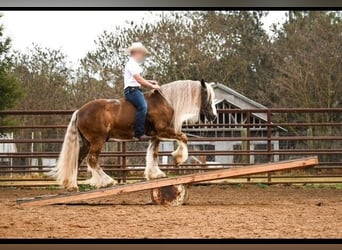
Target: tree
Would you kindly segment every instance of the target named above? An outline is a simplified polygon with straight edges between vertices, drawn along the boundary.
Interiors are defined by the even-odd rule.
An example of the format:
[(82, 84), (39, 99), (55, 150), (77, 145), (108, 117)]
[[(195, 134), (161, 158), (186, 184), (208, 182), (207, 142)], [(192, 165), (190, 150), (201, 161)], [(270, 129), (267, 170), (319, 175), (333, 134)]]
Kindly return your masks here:
[(11, 46), (11, 42), (10, 38), (3, 38), (3, 30), (4, 28), (1, 24), (0, 29), (0, 97), (1, 95), (0, 102), (0, 110), (8, 109), (14, 107), (18, 100), (22, 96), (22, 92), (17, 81), (15, 77), (11, 74), (12, 60), (11, 56), (9, 55), (9, 51)]
[[(21, 88), (25, 91), (25, 95), (16, 106), (19, 110), (54, 110), (58, 109), (65, 110), (72, 109), (73, 97), (70, 92), (72, 84), (72, 71), (67, 62), (67, 57), (59, 50), (55, 50), (46, 48), (42, 48), (34, 44), (33, 47), (27, 50), (26, 53), (15, 52), (13, 69), (13, 73), (19, 81)], [(51, 115), (47, 116), (21, 116), (21, 123), (28, 125), (36, 125), (67, 124), (69, 117), (57, 115)], [(21, 138), (30, 138), (33, 136), (36, 138), (44, 137), (45, 138), (57, 138), (63, 136), (65, 132), (64, 129), (48, 129), (41, 131), (25, 129), (20, 131), (20, 135), (16, 135)], [(34, 150), (41, 150), (52, 151), (59, 150), (59, 145), (55, 144), (37, 144), (38, 148)], [(29, 144), (21, 145), (17, 150), (29, 151)]]
[(25, 53), (17, 52), (15, 54), (15, 60), (13, 73), (19, 81), (26, 94), (24, 98), (21, 99), (17, 107), (24, 110), (55, 109), (69, 109), (71, 106), (69, 91), (70, 85), (72, 78), (72, 71), (67, 63), (67, 57), (59, 50), (44, 48), (35, 45)]
[[(4, 37), (3, 33), (4, 27), (0, 24), (0, 110), (4, 110), (14, 108), (23, 93), (18, 83), (16, 78), (11, 74), (12, 63), (12, 59), (10, 55), (9, 56), (9, 51), (11, 47), (11, 42), (10, 38)], [(0, 125), (9, 125), (17, 123), (14, 119), (4, 115), (0, 115)], [(0, 129), (0, 135), (4, 131)]]
[(122, 88), (123, 84), (122, 73), (126, 57), (123, 50), (134, 41), (141, 41), (147, 45), (152, 54), (145, 64), (146, 70), (145, 78), (156, 79), (162, 84), (181, 79), (199, 79), (203, 78), (209, 81), (221, 82), (253, 98), (260, 100), (264, 98), (262, 94), (269, 80), (272, 69), (271, 61), (269, 57), (270, 45), (269, 39), (262, 27), (261, 18), (266, 14), (262, 12), (237, 11), (233, 12), (217, 12), (207, 11), (195, 12), (168, 12), (160, 15), (155, 23), (131, 23), (126, 27), (122, 28), (118, 27), (112, 32), (103, 32), (96, 42), (96, 49), (88, 53), (82, 61), (82, 70), (87, 77), (96, 76), (115, 87), (117, 95), (122, 96)]
[(336, 12), (314, 11), (308, 12), (293, 12), (291, 20), (287, 21), (281, 29), (277, 33), (277, 37), (273, 47), (273, 62), (275, 66), (275, 76), (272, 82), (273, 97), (271, 97), (273, 106), (288, 107), (327, 108), (341, 106), (342, 85), (342, 25), (341, 18)]
[(100, 80), (90, 77), (78, 74), (74, 83), (70, 87), (71, 92), (70, 94), (71, 98), (72, 106), (78, 108), (90, 101), (101, 98), (112, 99), (119, 96), (116, 88), (111, 87), (105, 80)]

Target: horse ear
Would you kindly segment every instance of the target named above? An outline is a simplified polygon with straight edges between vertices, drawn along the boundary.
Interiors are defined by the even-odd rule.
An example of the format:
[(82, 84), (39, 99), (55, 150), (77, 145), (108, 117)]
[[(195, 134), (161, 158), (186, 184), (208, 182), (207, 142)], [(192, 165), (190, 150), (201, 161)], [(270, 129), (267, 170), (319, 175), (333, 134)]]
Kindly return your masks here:
[(201, 85), (205, 90), (206, 88), (207, 87), (205, 82), (204, 79), (201, 79)]

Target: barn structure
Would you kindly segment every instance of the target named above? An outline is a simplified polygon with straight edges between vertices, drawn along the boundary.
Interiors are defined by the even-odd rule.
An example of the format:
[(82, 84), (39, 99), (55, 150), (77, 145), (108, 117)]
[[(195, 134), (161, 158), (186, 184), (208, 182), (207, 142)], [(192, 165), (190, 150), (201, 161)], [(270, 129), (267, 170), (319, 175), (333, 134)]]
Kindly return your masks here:
[[(219, 113), (218, 118), (214, 123), (216, 127), (206, 127), (187, 124), (184, 130), (189, 136), (210, 137), (244, 137), (246, 134), (246, 127), (240, 126), (247, 122), (246, 114), (237, 112), (238, 113)], [(268, 109), (263, 105), (255, 101), (254, 101), (221, 83), (212, 83), (215, 93), (216, 100), (215, 101), (217, 109), (235, 109), (239, 110), (244, 109)], [(227, 150), (232, 151), (237, 150), (241, 150), (244, 146), (242, 141), (217, 141), (211, 142), (189, 142), (189, 150)], [(256, 125), (249, 128), (252, 137), (266, 137), (267, 127), (264, 125), (267, 121), (267, 115), (264, 113), (252, 113), (250, 122)], [(241, 155), (230, 155), (222, 155), (208, 156), (205, 161), (209, 162), (224, 163), (224, 164), (239, 163), (243, 160)], [(260, 141), (251, 141), (247, 150), (266, 150), (268, 141), (262, 140)], [(267, 162), (268, 160), (265, 155), (249, 155), (248, 161), (250, 164)], [(174, 144), (169, 142), (164, 142), (161, 146), (161, 150), (169, 151), (174, 149)], [(278, 126), (272, 131), (273, 135), (271, 136), (278, 136), (280, 132), (287, 132), (284, 128)], [(275, 150), (279, 149), (279, 141), (272, 141), (272, 148)], [(279, 155), (273, 155), (273, 161), (279, 161)], [(164, 156), (163, 163), (171, 160)]]
[[(0, 143), (0, 153), (16, 153), (17, 151), (16, 144), (14, 143)], [(0, 165), (7, 166), (11, 166), (12, 164), (12, 158), (0, 158)], [(12, 140), (13, 138), (13, 133), (1, 133), (0, 131), (0, 139), (7, 140)]]

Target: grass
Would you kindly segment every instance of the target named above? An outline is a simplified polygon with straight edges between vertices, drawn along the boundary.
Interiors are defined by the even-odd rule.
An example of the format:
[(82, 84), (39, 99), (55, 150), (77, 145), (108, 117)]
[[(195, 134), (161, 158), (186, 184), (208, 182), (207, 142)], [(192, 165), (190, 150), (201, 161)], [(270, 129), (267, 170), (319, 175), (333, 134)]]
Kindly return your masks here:
[(82, 184), (80, 185), (79, 186), (79, 191), (88, 191), (96, 189), (96, 188), (88, 184)]
[(168, 172), (167, 175), (167, 177), (171, 178), (169, 177), (176, 177), (180, 175), (176, 173)]
[(240, 189), (245, 187), (246, 186), (242, 183), (236, 183), (238, 184), (234, 184), (233, 187)]
[[(213, 184), (211, 185), (216, 186), (220, 188), (221, 189), (227, 189), (229, 187), (237, 188), (238, 189), (242, 189), (246, 187), (248, 185), (250, 185), (250, 184), (245, 185), (247, 184), (241, 183), (222, 183), (218, 184)], [(251, 184), (252, 185), (253, 185), (259, 188), (264, 189), (269, 188), (269, 185), (264, 183), (254, 183), (256, 184)]]
[(269, 187), (269, 185), (264, 183), (257, 183), (256, 185), (258, 188), (265, 189)]

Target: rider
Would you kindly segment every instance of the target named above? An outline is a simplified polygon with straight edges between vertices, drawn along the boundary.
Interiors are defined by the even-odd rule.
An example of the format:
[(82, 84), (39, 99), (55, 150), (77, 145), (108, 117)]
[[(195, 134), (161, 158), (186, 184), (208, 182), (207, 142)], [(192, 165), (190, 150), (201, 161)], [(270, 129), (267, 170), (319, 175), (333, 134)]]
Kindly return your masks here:
[(147, 80), (142, 77), (141, 74), (143, 71), (142, 67), (140, 66), (144, 61), (146, 57), (150, 54), (143, 44), (139, 42), (134, 42), (126, 51), (128, 55), (130, 55), (129, 59), (125, 66), (124, 73), (124, 92), (125, 98), (135, 106), (137, 112), (136, 113), (135, 131), (134, 138), (136, 140), (142, 140), (151, 138), (145, 135), (145, 122), (147, 111), (147, 105), (146, 101), (142, 92), (141, 86), (159, 90), (160, 88), (157, 81), (153, 80)]

